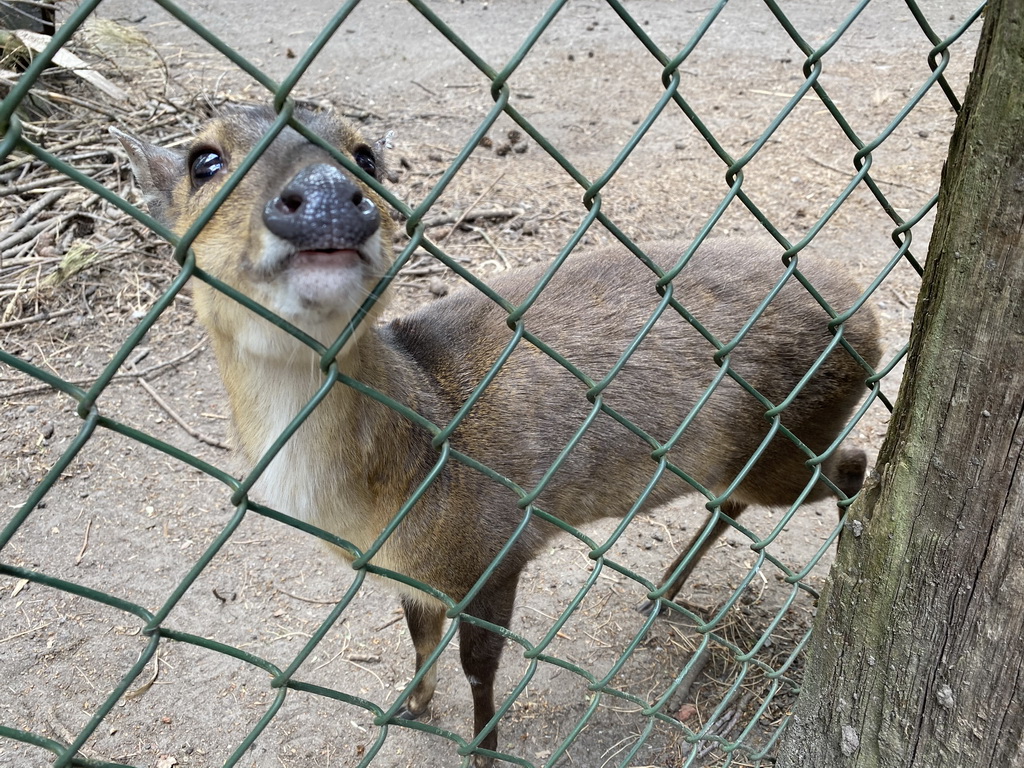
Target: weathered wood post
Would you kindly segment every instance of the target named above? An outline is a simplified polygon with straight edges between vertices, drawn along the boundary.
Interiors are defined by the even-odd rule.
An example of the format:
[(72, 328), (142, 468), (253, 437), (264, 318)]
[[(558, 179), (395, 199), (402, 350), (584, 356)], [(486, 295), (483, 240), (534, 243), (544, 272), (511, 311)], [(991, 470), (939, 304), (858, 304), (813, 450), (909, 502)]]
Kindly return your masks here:
[(988, 5), (974, 70), (944, 170), (936, 223), (916, 314), (905, 378), (875, 475), (850, 513), (860, 534), (847, 530), (819, 608), (802, 691), (779, 753), (779, 768), (883, 767), (1018, 768), (1024, 765), (1024, 296), (1024, 1), (994, 0)]

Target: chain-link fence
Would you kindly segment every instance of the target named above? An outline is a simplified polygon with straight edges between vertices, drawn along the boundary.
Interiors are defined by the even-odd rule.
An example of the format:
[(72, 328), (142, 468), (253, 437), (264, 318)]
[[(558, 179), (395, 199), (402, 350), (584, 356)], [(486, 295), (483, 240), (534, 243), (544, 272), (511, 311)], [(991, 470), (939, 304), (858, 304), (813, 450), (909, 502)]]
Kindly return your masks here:
[[(105, 9), (96, 1), (80, 3), (48, 39), (5, 32), (11, 49), (35, 51), (4, 76), (0, 177), (11, 226), (0, 242), (10, 291), (4, 324), (6, 522), (0, 535), (0, 658), (6, 701), (0, 705), (0, 765), (116, 766), (257, 765), (455, 765), (479, 751), (467, 694), (451, 652), (468, 602), (441, 595), (451, 620), (438, 651), (441, 679), (430, 717), (415, 722), (398, 716), (410, 689), (412, 652), (391, 597), (371, 582), (378, 542), (367, 550), (262, 504), (247, 493), (311, 408), (305, 408), (254, 470), (224, 458), (221, 396), (202, 334), (191, 323), (191, 284), (214, 280), (197, 268), (189, 237), (178, 240), (128, 202), (120, 158), (93, 168), (82, 146), (113, 146), (114, 140), (64, 141), (42, 107), (49, 99), (71, 109), (89, 100), (50, 92), (51, 65)], [(865, 2), (843, 8), (719, 2), (699, 9), (656, 3), (449, 5), (410, 3), (349, 2), (299, 44), (284, 43), (273, 78), (238, 52), (248, 24), (206, 27), (172, 2), (150, 31), (198, 48), (201, 39), (250, 79), (237, 89), (291, 118), (294, 96), (343, 72), (371, 97), (362, 105), (332, 100), (379, 135), (395, 122), (399, 157), (381, 193), (398, 212), (404, 231), (380, 288), (398, 293), (400, 310), (467, 283), (504, 306), (510, 328), (506, 353), (487, 363), (496, 375), (515, 346), (533, 344), (582, 381), (598, 416), (603, 385), (530, 333), (529, 302), (510, 307), (486, 287), (493, 274), (529, 261), (561, 262), (588, 244), (620, 241), (642, 257), (645, 241), (673, 236), (680, 244), (680, 263), (656, 272), (666, 310), (691, 319), (686, 296), (672, 296), (672, 282), (705, 236), (759, 232), (777, 240), (788, 278), (803, 280), (803, 261), (834, 256), (860, 277), (862, 299), (831, 310), (836, 330), (866, 301), (879, 309), (888, 350), (877, 370), (865, 370), (865, 401), (841, 435), (876, 447), (900, 367), (944, 145), (973, 54), (968, 37), (981, 7)], [(707, 501), (579, 531), (536, 506), (545, 484), (523, 489), (449, 445), (466, 408), (450, 424), (431, 424), (399, 401), (372, 395), (434, 434), (437, 464), (395, 514), (398, 521), (451, 462), (469, 464), (516, 492), (522, 513), (549, 519), (564, 532), (526, 571), (497, 686), (499, 758), (515, 765), (753, 765), (769, 763), (798, 684), (810, 613), (839, 530), (829, 503), (746, 514), (743, 524), (723, 516), (728, 501), (688, 478)], [(114, 229), (129, 216), (176, 242), (174, 276), (154, 271), (151, 261), (96, 261), (63, 289), (80, 292), (58, 313), (51, 294), (23, 290), (51, 262), (70, 272), (68, 261), (48, 254)], [(657, 576), (676, 555), (674, 535), (711, 530), (708, 509), (732, 529), (725, 545), (668, 606)], [(82, 227), (80, 211), (38, 221), (48, 199), (68, 181), (107, 206)], [(664, 458), (691, 421), (663, 425), (672, 438), (663, 444), (629, 424), (650, 446), (651, 488), (665, 471), (686, 475)], [(141, 133), (195, 119), (167, 94), (148, 100)], [(366, 387), (331, 362), (349, 334), (321, 353), (324, 387)], [(133, 285), (98, 312), (90, 281), (112, 280)], [(356, 570), (321, 556), (316, 537), (350, 553)], [(86, 104), (97, 134), (124, 113)], [(666, 607), (661, 618), (629, 610), (651, 594)], [(137, 89), (139, 80), (116, 70), (104, 88)], [(784, 433), (786, 398), (763, 409)], [(740, 342), (708, 336), (720, 361)], [(814, 468), (837, 449), (804, 452)], [(214, 57), (196, 77), (216, 80)], [(188, 67), (165, 52), (158, 67)], [(128, 234), (121, 255), (144, 246)], [(126, 18), (158, 11), (140, 3)], [(267, 312), (224, 285), (231, 298)], [(383, 61), (401, 74), (381, 79)]]

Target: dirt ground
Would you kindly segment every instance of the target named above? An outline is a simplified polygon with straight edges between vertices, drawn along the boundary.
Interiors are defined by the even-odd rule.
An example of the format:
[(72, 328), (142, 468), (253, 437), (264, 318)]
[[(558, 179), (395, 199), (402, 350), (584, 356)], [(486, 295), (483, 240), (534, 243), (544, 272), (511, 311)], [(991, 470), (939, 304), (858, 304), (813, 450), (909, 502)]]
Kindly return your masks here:
[[(368, 710), (328, 697), (290, 690), (281, 702), (262, 668), (194, 644), (166, 641), (80, 751), (97, 765), (286, 768), (357, 766), (383, 737), (373, 768), (459, 766), (456, 743), (413, 727), (376, 728)], [(82, 584), (156, 611), (167, 602), (235, 515), (225, 484), (167, 455), (101, 426), (0, 552), (0, 563)], [(393, 189), (412, 208), (425, 199), (494, 106), (489, 81), (407, 2), (360, 4), (299, 82), (297, 95), (337, 105), (375, 138), (393, 130)], [(0, 725), (69, 744), (80, 733), (149, 644), (141, 618), (16, 576), (0, 575)], [(509, 79), (511, 102), (588, 180), (600, 178), (664, 93), (660, 65), (606, 4), (567, 2)], [(351, 584), (352, 572), (306, 534), (249, 513), (172, 608), (162, 626), (232, 646), (284, 668), (310, 640)], [(427, 213), (431, 237), (479, 277), (554, 257), (585, 217), (582, 187), (503, 114)], [(751, 765), (742, 749), (730, 757), (705, 738), (692, 753), (683, 729), (647, 718), (633, 701), (589, 692), (586, 679), (562, 665), (532, 662), (512, 643), (498, 676), (500, 697), (529, 679), (499, 726), (499, 748), (527, 766)], [(126, 234), (100, 262), (34, 299), (15, 321), (0, 323), (2, 350), (88, 388), (175, 276), (167, 248), (135, 249)], [(228, 450), (227, 403), (187, 292), (171, 304), (97, 402), (104, 415), (240, 475), (247, 470)], [(740, 0), (728, 4), (681, 68), (680, 93), (732, 157), (746, 154), (804, 81), (804, 56), (763, 4)], [(670, 104), (601, 193), (603, 210), (634, 240), (693, 239), (728, 192), (725, 165), (678, 109)], [(602, 678), (627, 650), (632, 653), (611, 684), (644, 701), (657, 701), (691, 660), (703, 636), (676, 621), (658, 620), (647, 632), (634, 606), (645, 592), (638, 584), (606, 568), (546, 652)], [(871, 143), (927, 80), (930, 44), (902, 2), (878, 0), (869, 5), (824, 57), (820, 81), (861, 140)], [(851, 143), (813, 92), (787, 118), (744, 169), (743, 189), (771, 222), (794, 243), (812, 231), (855, 174)], [(701, 615), (711, 617), (736, 591), (743, 594), (716, 630), (744, 654), (769, 632), (754, 658), (778, 670), (803, 643), (813, 612), (813, 595), (785, 584), (781, 570), (767, 564), (744, 586), (757, 559), (746, 537), (734, 533), (703, 562), (682, 593)], [(380, 584), (367, 582), (305, 661), (295, 678), (388, 707), (411, 677), (413, 653), (396, 599)], [(0, 524), (12, 518), (84, 426), (73, 400), (0, 363)], [(112, 68), (107, 74), (161, 116), (161, 100), (201, 91), (193, 102), (265, 98), (265, 91), (155, 5), (136, 0), (107, 0), (98, 13), (144, 33), (157, 46), (169, 89), (157, 99), (144, 76)], [(742, 665), (718, 643), (690, 693), (665, 707), (694, 732), (708, 726), (730, 745), (742, 735), (751, 750), (763, 747), (793, 701), (791, 686), (776, 692), (757, 664)], [(316, 0), (273, 8), (248, 0), (205, 0), (185, 8), (273, 79), (284, 79), (338, 5)], [(871, 174), (899, 217), (911, 221), (935, 193), (955, 114), (935, 87), (871, 155)], [(815, 235), (805, 257), (841, 259), (867, 287), (896, 255), (893, 220), (862, 183)], [(512, 632), (537, 644), (585, 584), (593, 565), (583, 544), (566, 535), (524, 573)], [(496, 70), (504, 66), (549, 7), (538, 0), (432, 3), (432, 9)], [(705, 519), (701, 502), (691, 499), (634, 522), (609, 555), (653, 581)], [(624, 5), (663, 52), (678, 53), (711, 10), (711, 4), (631, 0)], [(904, 259), (870, 295), (885, 323), (886, 364), (898, 356), (908, 337), (919, 277)], [(804, 506), (768, 550), (796, 571), (813, 560), (836, 524), (833, 504)], [(453, 643), (440, 660), (440, 682), (427, 723), (469, 739), (471, 704)], [(397, 284), (394, 314), (430, 302), (459, 280), (424, 254), (414, 259)], [(781, 4), (804, 40), (816, 48), (827, 41), (855, 4), (803, 0)], [(972, 1), (934, 0), (923, 8), (938, 36), (950, 34), (974, 11)], [(0, 767), (48, 766), (52, 753), (0, 735)], [(888, 411), (876, 402), (848, 437), (874, 456), (884, 436)], [(953, 48), (947, 79), (963, 95), (978, 33), (977, 24)], [(757, 233), (762, 224), (736, 201), (715, 226), (716, 236)], [(781, 521), (783, 510), (750, 510), (742, 523), (761, 537)], [(912, 227), (912, 255), (924, 262), (933, 213)], [(232, 754), (269, 711), (277, 714), (243, 756)], [(827, 550), (804, 582), (819, 590), (832, 558)], [(109, 207), (99, 229), (118, 233), (124, 215)], [(902, 367), (897, 362), (882, 388), (894, 400)], [(97, 118), (95, 146), (110, 148), (106, 119)], [(583, 244), (609, 242), (610, 234), (594, 226)], [(609, 522), (586, 532), (603, 542), (615, 527)], [(24, 209), (39, 191), (5, 199)], [(586, 724), (561, 756), (558, 751), (580, 722)], [(801, 658), (796, 655), (786, 677), (798, 681)], [(117, 189), (129, 196), (129, 179), (117, 171)]]

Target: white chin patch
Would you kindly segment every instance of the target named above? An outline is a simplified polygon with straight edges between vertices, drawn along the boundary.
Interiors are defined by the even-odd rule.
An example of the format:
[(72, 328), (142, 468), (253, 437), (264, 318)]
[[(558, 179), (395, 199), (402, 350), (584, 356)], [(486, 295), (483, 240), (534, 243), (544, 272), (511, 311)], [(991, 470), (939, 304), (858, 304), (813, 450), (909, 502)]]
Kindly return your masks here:
[(341, 309), (350, 304), (350, 298), (364, 290), (363, 282), (366, 276), (365, 263), (361, 255), (355, 250), (334, 251), (303, 251), (292, 256), (281, 278), (299, 302), (313, 310)]
[(379, 234), (375, 234), (358, 248), (327, 251), (303, 251), (292, 254), (282, 241), (270, 234), (261, 265), (272, 274), (260, 280), (260, 295), (254, 296), (270, 309), (326, 345), (331, 344), (366, 299), (379, 279), (381, 266)]

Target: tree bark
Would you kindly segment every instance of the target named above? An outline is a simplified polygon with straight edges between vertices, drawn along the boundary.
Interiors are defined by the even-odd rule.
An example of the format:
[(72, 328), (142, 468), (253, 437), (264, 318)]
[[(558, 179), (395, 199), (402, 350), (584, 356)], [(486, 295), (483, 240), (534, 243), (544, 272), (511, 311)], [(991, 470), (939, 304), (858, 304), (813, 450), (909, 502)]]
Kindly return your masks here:
[(855, 506), (819, 609), (802, 690), (779, 751), (779, 768), (880, 767), (884, 766), (1009, 768), (1024, 766), (1024, 350), (1024, 1), (995, 0), (989, 3), (974, 70), (943, 174), (936, 224), (916, 312), (905, 378), (876, 470)]

